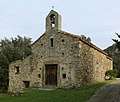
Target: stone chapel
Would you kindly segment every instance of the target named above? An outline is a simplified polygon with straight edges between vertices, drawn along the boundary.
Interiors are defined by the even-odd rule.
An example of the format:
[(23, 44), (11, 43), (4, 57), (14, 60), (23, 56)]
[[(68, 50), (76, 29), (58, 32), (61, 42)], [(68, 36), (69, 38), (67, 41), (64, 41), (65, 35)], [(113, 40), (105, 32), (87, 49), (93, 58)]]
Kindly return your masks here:
[(72, 34), (61, 30), (61, 16), (55, 11), (53, 10), (52, 9), (46, 18), (46, 28), (45, 33), (36, 40), (32, 45), (32, 54), (26, 58), (14, 62), (9, 65), (9, 92), (18, 92), (24, 89), (24, 88), (33, 87), (47, 87), (51, 86), (56, 87), (79, 87), (83, 85), (92, 83), (96, 81), (104, 80), (105, 72), (108, 70), (112, 69), (112, 60), (108, 55), (108, 54), (90, 42), (89, 42), (82, 37), (77, 35)]

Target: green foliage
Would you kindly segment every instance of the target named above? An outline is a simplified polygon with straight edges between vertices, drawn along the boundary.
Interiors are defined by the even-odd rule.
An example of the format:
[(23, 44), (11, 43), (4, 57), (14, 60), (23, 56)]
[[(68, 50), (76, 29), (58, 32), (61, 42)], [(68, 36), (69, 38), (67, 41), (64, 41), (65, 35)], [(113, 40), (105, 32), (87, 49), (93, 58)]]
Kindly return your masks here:
[(1, 47), (0, 45), (1, 51), (5, 56), (6, 56), (9, 61), (10, 62), (14, 62), (12, 61), (18, 60), (24, 58), (29, 55), (31, 54), (31, 44), (30, 46), (31, 42), (31, 39), (29, 38), (23, 37), (25, 38), (23, 38), (19, 36), (17, 36), (17, 37), (13, 39), (12, 37), (11, 40), (10, 40), (6, 38), (4, 39), (6, 40), (2, 40), (0, 43)]
[[(120, 52), (117, 48), (116, 44), (113, 44), (113, 45), (104, 50), (104, 51), (108, 53), (108, 54), (113, 60), (113, 69), (115, 69), (120, 70)], [(120, 77), (120, 74), (117, 76)]]
[(0, 53), (0, 92), (5, 92), (3, 91), (7, 90), (8, 82), (7, 83), (8, 77), (8, 68), (9, 62), (5, 55), (1, 52)]
[(58, 89), (50, 91), (44, 91), (40, 90), (33, 88), (35, 89), (29, 89), (25, 90), (24, 94), (20, 96), (12, 96), (7, 94), (1, 95), (0, 96), (0, 102), (87, 102), (95, 93), (98, 89), (107, 83), (112, 82), (110, 81), (103, 81), (105, 82), (100, 82), (95, 84), (84, 86), (79, 88), (67, 89)]
[(108, 79), (116, 78), (118, 75), (118, 70), (107, 70), (105, 74), (105, 76), (108, 76), (110, 78)]
[(0, 41), (0, 91), (5, 91), (7, 90), (8, 82), (8, 68), (10, 63), (14, 61), (22, 59), (26, 57), (31, 54), (31, 39), (29, 38), (23, 37), (25, 38), (23, 38), (19, 36), (18, 36), (15, 38), (8, 39), (6, 37), (5, 39)]
[[(111, 39), (116, 43), (116, 45), (120, 52), (120, 41), (115, 39)], [(118, 37), (119, 39), (120, 37), (120, 36), (117, 32), (116, 34)]]
[(86, 35), (81, 35), (83, 39), (88, 40), (86, 41), (91, 42), (91, 38), (89, 37), (84, 36)]

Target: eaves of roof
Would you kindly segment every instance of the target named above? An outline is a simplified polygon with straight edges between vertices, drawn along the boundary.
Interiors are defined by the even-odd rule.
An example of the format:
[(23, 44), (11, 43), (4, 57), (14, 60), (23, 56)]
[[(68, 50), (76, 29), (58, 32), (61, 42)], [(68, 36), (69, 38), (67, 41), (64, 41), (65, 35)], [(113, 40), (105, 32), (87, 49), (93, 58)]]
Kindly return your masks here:
[(84, 43), (98, 51), (102, 53), (107, 56), (108, 59), (112, 60), (112, 58), (108, 56), (108, 54), (104, 51), (90, 42), (85, 39), (81, 36), (70, 33), (60, 30), (59, 29), (58, 33), (66, 34), (67, 35), (77, 38)]

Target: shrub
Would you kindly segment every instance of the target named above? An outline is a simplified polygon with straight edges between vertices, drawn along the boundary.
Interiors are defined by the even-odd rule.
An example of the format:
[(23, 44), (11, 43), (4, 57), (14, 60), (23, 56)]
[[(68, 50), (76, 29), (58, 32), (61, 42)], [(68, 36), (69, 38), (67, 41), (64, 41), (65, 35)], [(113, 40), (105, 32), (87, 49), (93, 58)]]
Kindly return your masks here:
[(118, 72), (117, 77), (120, 78), (120, 69), (118, 69)]
[(108, 76), (110, 81), (112, 78), (116, 78), (118, 75), (118, 70), (107, 70), (105, 74), (105, 80), (107, 75)]

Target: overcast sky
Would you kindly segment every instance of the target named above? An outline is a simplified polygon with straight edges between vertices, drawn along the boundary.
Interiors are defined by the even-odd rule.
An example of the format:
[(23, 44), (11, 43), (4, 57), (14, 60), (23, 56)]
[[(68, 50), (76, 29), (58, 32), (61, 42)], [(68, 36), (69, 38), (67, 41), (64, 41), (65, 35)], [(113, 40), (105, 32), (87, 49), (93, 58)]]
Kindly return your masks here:
[(113, 44), (113, 42), (110, 38), (117, 38), (117, 37), (114, 32), (120, 32), (120, 0), (0, 0), (0, 39), (2, 39), (5, 37), (9, 38), (14, 37), (18, 36), (16, 35), (31, 37), (33, 42), (34, 41), (45, 32), (45, 18), (52, 8), (52, 6), (55, 6), (54, 10), (58, 12), (62, 17), (62, 30), (75, 34), (81, 35), (81, 34), (91, 38), (93, 43), (97, 46), (103, 49)]

